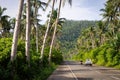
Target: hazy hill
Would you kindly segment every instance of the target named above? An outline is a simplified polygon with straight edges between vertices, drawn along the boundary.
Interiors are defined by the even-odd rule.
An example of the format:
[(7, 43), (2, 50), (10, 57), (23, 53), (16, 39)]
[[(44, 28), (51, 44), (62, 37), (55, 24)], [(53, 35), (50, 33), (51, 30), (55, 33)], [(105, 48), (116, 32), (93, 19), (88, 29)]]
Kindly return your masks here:
[(62, 33), (60, 37), (59, 38), (59, 39), (61, 43), (61, 47), (62, 51), (67, 51), (71, 49), (71, 48), (75, 48), (76, 41), (78, 37), (79, 37), (82, 30), (86, 28), (91, 26), (95, 26), (96, 25), (96, 21), (89, 21), (85, 20), (81, 21), (67, 20), (66, 20), (64, 24), (63, 23)]

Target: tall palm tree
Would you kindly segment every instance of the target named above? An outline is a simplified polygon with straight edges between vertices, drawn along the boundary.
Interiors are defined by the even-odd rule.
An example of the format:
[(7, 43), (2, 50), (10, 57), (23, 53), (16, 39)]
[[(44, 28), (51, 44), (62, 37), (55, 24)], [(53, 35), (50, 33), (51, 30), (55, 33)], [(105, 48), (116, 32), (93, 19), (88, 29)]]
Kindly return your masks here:
[[(55, 27), (54, 27), (53, 37), (52, 37), (52, 40), (50, 45), (50, 50), (49, 50), (49, 58), (48, 57), (49, 65), (51, 63), (51, 56), (52, 56), (52, 47), (53, 47), (53, 43), (55, 38), (55, 35), (56, 35), (56, 30), (57, 30), (58, 22), (59, 21), (60, 11), (61, 10), (61, 4), (62, 4), (62, 1), (63, 1), (63, 3), (66, 3), (64, 1), (66, 1), (66, 0), (64, 0), (64, 1), (63, 0), (60, 0), (60, 2), (59, 2), (59, 8), (58, 8), (57, 19), (56, 19)], [(70, 3), (71, 6), (72, 0), (68, 0), (69, 3)]]
[(2, 36), (5, 37), (8, 32), (9, 34), (10, 27), (11, 29), (10, 23), (8, 19), (9, 18), (11, 18), (7, 15), (4, 15), (4, 11), (8, 10), (6, 8), (2, 8), (0, 5), (0, 28)]
[(32, 5), (34, 9), (34, 19), (35, 17), (34, 23), (36, 30), (36, 49), (38, 53), (38, 22), (37, 18), (38, 16), (38, 12), (39, 8), (43, 9), (44, 11), (44, 6), (48, 5), (44, 2), (38, 0), (34, 0), (33, 2), (32, 0)]
[[(20, 38), (21, 40), (25, 40), (25, 36), (26, 26), (26, 19), (27, 15), (26, 17), (27, 12), (26, 14), (27, 5), (28, 4), (24, 3), (22, 15), (21, 22), (20, 27), (21, 25), (20, 30), (20, 34), (19, 32)], [(30, 24), (32, 28), (34, 25), (35, 18), (34, 17), (34, 12), (32, 8), (30, 10), (30, 19), (31, 23)], [(32, 4), (31, 3), (31, 5), (32, 5)]]
[(10, 30), (12, 27), (10, 22), (11, 21), (7, 19), (5, 20), (4, 21), (4, 25), (2, 35), (4, 37), (10, 37)]
[[(46, 31), (44, 38), (42, 47), (41, 52), (40, 60), (42, 61), (43, 59), (44, 49), (46, 40), (48, 33), (49, 28), (51, 23), (52, 13), (53, 13), (55, 0), (53, 0), (52, 8), (52, 9), (48, 23)], [(60, 9), (61, 7), (62, 0), (60, 0)], [(48, 0), (48, 4), (52, 1), (52, 0)], [(72, 1), (73, 0), (69, 0), (70, 4)], [(67, 0), (63, 0), (65, 1)], [(48, 6), (49, 5), (47, 5), (47, 6)], [(56, 26), (57, 26), (57, 25), (56, 24)], [(56, 30), (55, 31), (56, 33)], [(55, 36), (55, 35), (54, 34), (54, 36)], [(52, 50), (52, 47), (51, 48)], [(50, 52), (51, 54), (51, 51)]]
[[(38, 0), (33, 0), (35, 1), (34, 6), (35, 9), (34, 14), (36, 19), (37, 19), (37, 15), (39, 6), (37, 3), (38, 3)], [(35, 22), (36, 30), (36, 49), (38, 53), (38, 28), (37, 21)]]
[(27, 60), (29, 67), (30, 65), (30, 35), (31, 31), (30, 20), (30, 0), (27, 0), (26, 7), (26, 42), (25, 40), (26, 44), (26, 49), (25, 47), (26, 51), (25, 53), (26, 55), (26, 62)]
[(95, 46), (95, 29), (94, 31), (95, 28), (94, 27), (90, 27), (89, 30), (90, 39), (92, 46), (93, 49)]
[(41, 62), (43, 60), (43, 56), (45, 44), (48, 33), (51, 21), (52, 17), (52, 15), (54, 8), (55, 0), (53, 0), (51, 13), (50, 16), (47, 27), (44, 38), (41, 50), (41, 57), (40, 55)]
[(17, 47), (18, 37), (20, 25), (21, 19), (20, 21), (21, 17), (23, 8), (24, 0), (20, 0), (19, 3), (18, 15), (16, 19), (16, 22), (14, 31), (12, 44), (11, 53), (11, 62), (13, 62), (15, 58), (17, 50)]
[(90, 42), (91, 38), (91, 33), (89, 28), (88, 28), (84, 31), (84, 35), (82, 35), (86, 38), (83, 39), (85, 40), (84, 44), (85, 42), (84, 46), (85, 46), (87, 51), (89, 51), (91, 48), (91, 40)]
[(5, 10), (6, 10), (6, 8), (2, 8), (0, 5), (0, 26), (1, 24), (0, 28), (4, 27), (3, 26), (3, 22), (5, 19), (6, 18), (10, 17), (7, 15), (3, 15)]
[(60, 0), (59, 4), (58, 13), (55, 26), (53, 34), (52, 41), (50, 46), (49, 57), (49, 63), (51, 63), (51, 56), (53, 44), (54, 41), (57, 28), (59, 16), (60, 16), (60, 12), (62, 1), (63, 0)]
[(120, 17), (119, 19), (120, 13), (120, 0), (108, 0), (105, 5), (105, 9), (101, 9), (101, 11), (105, 12), (102, 14), (104, 18), (106, 21), (107, 25), (112, 32), (114, 36), (116, 32), (115, 29), (117, 28), (119, 27), (117, 27), (119, 23), (119, 21)]

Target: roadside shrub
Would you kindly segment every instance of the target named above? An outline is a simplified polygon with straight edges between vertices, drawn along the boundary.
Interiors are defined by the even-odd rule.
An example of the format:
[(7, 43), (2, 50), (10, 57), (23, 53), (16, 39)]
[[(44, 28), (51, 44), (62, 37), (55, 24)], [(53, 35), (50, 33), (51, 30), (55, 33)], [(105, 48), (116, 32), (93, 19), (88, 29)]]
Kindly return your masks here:
[[(12, 63), (10, 61), (10, 56), (12, 43), (12, 39), (10, 38), (1, 38), (0, 41), (0, 80), (46, 80), (46, 79), (53, 71), (56, 67), (57, 66), (55, 65), (61, 63), (62, 59), (62, 53), (58, 50), (54, 49), (52, 52), (53, 55), (52, 58), (54, 62), (54, 63), (51, 63), (51, 65), (48, 65), (48, 56), (49, 48), (45, 49), (45, 53), (47, 53), (45, 57), (47, 57), (44, 60), (43, 65), (45, 66), (41, 66), (40, 62), (39, 64), (40, 58), (39, 60), (40, 54), (37, 53), (35, 47), (34, 43), (31, 43), (30, 54), (31, 57), (30, 62), (30, 68), (26, 62), (25, 55), (25, 42), (21, 40), (18, 41), (17, 52), (16, 60)], [(54, 64), (55, 62), (56, 64)]]
[(54, 48), (52, 51), (52, 61), (56, 64), (60, 64), (63, 60), (62, 52), (61, 51)]
[(84, 53), (84, 57), (83, 59), (85, 62), (85, 60), (90, 58), (90, 56), (89, 52), (85, 52), (87, 53)]
[(92, 52), (88, 53), (90, 54), (90, 58), (91, 58), (93, 63), (96, 63), (98, 61), (97, 57), (100, 50), (99, 48), (96, 48), (90, 51)]
[(106, 66), (114, 66), (114, 62), (113, 58), (115, 57), (116, 53), (115, 49), (111, 48), (109, 48), (106, 50), (106, 54), (107, 62)]
[(0, 41), (0, 65), (1, 65), (5, 67), (6, 67), (10, 59), (11, 46), (12, 40), (11, 38), (1, 38)]
[(98, 60), (97, 63), (99, 65), (105, 65), (107, 60), (106, 59), (106, 55), (105, 57), (106, 52), (106, 48), (104, 48), (98, 53), (97, 60)]
[(119, 64), (115, 66), (114, 67), (114, 68), (119, 69), (120, 69), (120, 64)]
[(119, 65), (120, 63), (120, 51), (119, 53), (115, 53), (117, 54), (113, 57), (113, 62), (114, 66)]

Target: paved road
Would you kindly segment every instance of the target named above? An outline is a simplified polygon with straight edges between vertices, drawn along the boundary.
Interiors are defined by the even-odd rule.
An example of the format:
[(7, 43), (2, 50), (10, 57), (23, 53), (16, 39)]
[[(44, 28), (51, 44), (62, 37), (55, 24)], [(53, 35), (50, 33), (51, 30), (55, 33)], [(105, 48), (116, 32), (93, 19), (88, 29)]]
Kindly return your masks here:
[(80, 63), (78, 62), (70, 61), (66, 61), (61, 65), (59, 66), (47, 80), (120, 80), (120, 70), (117, 70), (112, 68), (108, 68), (104, 67), (96, 66), (93, 65), (92, 67), (88, 66), (80, 65)]

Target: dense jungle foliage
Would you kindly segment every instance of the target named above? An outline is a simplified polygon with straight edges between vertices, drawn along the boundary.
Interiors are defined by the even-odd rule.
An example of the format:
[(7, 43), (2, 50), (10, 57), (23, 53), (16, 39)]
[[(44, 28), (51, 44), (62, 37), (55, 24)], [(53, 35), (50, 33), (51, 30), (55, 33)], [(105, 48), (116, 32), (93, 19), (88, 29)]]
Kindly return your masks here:
[(55, 68), (56, 70), (57, 65), (61, 63), (63, 59), (62, 58), (62, 54), (59, 50), (55, 49), (53, 49), (52, 56), (52, 62), (50, 66), (48, 62), (48, 57), (49, 47), (45, 49), (44, 59), (43, 63), (40, 63), (40, 54), (36, 53), (34, 40), (30, 42), (32, 43), (31, 44), (32, 48), (30, 49), (31, 57), (30, 62), (30, 66), (29, 68), (25, 58), (25, 42), (23, 40), (19, 40), (18, 44), (18, 48), (17, 52), (18, 54), (16, 56), (16, 61), (15, 59), (14, 64), (10, 62), (10, 56), (11, 50), (12, 38), (1, 38), (0, 41), (0, 80), (47, 80), (45, 79), (49, 77), (48, 76), (52, 73)]

